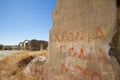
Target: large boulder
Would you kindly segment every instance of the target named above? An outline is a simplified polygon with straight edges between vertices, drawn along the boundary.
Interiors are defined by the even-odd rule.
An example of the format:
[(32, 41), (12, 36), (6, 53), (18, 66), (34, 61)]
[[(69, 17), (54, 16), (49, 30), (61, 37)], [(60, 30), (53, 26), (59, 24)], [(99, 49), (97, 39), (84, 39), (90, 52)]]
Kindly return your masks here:
[(115, 66), (119, 67), (119, 66), (115, 58), (113, 56), (112, 58), (108, 55), (110, 47), (109, 45), (112, 40), (112, 38), (116, 31), (117, 24), (117, 17), (116, 12), (117, 14), (116, 0), (57, 0), (56, 8), (55, 9), (52, 16), (53, 18), (53, 25), (50, 31), (49, 48), (49, 61), (47, 65), (48, 65), (45, 73), (45, 80), (117, 80), (117, 75), (119, 74), (117, 71)]

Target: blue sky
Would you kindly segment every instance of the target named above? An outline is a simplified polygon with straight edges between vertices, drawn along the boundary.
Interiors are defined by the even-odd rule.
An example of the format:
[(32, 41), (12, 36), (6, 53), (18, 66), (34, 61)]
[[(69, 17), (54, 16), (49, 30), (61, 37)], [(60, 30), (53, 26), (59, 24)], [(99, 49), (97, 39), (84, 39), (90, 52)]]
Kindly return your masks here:
[(31, 39), (46, 40), (48, 41), (49, 39), (49, 31), (52, 26), (52, 13), (54, 10), (56, 4), (56, 0), (0, 0), (0, 44), (7, 45), (16, 45), (20, 42), (26, 39), (31, 40)]

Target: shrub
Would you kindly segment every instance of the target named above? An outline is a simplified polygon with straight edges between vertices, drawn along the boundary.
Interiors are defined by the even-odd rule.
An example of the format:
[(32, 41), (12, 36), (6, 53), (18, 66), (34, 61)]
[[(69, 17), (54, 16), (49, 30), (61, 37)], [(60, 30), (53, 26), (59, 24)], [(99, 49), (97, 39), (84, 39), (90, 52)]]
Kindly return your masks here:
[(0, 46), (0, 51), (2, 49), (3, 45), (1, 43)]

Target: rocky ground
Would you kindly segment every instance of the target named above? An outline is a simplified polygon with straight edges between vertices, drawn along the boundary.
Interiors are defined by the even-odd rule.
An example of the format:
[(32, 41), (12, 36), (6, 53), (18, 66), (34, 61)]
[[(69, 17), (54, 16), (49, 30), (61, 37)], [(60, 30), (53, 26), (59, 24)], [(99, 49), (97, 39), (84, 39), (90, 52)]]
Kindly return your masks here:
[(43, 65), (47, 60), (47, 51), (28, 51), (26, 52), (22, 52), (15, 54), (8, 55), (6, 56), (1, 60), (0, 61), (0, 80), (44, 80), (43, 71), (44, 71), (43, 66)]

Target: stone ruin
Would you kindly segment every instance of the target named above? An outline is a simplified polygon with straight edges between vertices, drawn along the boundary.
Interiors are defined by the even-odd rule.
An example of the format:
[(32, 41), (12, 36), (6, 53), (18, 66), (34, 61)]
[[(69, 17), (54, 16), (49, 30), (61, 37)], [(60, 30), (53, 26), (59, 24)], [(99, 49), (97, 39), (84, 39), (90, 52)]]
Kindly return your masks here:
[(46, 41), (38, 40), (34, 39), (32, 40), (24, 40), (24, 41), (19, 43), (18, 46), (18, 50), (25, 50), (34, 51), (47, 50), (48, 44), (48, 42)]
[(53, 23), (52, 27), (50, 31), (49, 48), (49, 61), (46, 65), (46, 66), (44, 74), (45, 76), (45, 80), (120, 80), (120, 75), (119, 77), (120, 71), (120, 67), (115, 57), (113, 56), (109, 56), (111, 45), (109, 45), (112, 41), (113, 36), (116, 32), (118, 26), (117, 21), (117, 11), (116, 0), (57, 0), (57, 3), (54, 11), (52, 16), (53, 18)]

